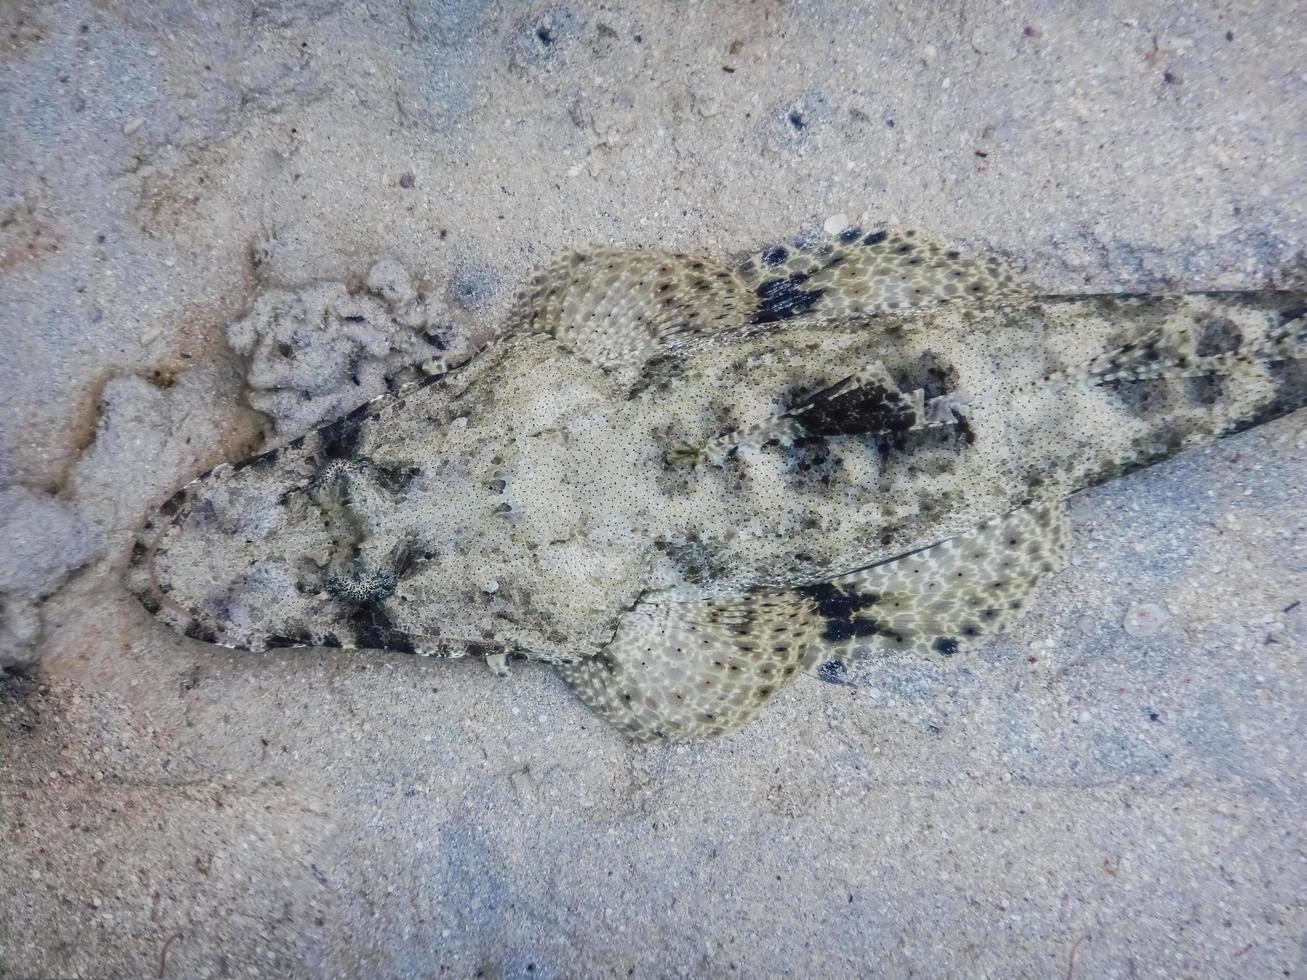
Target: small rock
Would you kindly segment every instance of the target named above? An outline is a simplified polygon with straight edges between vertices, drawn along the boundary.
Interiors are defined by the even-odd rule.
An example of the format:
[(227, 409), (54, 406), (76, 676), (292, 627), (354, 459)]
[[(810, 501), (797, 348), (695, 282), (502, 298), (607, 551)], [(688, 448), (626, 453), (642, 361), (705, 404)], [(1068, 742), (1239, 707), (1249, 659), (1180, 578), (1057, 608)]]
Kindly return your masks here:
[(57, 498), (20, 487), (0, 491), (0, 590), (23, 593), (35, 597), (52, 593), (68, 574), (94, 557), (100, 546), (99, 536), (92, 527)]
[(131, 117), (123, 126), (122, 131), (124, 135), (131, 136), (142, 128), (144, 124), (144, 120), (140, 117)]
[(497, 282), (495, 274), (488, 267), (474, 263), (464, 263), (455, 272), (448, 285), (447, 295), (450, 302), (461, 308), (471, 310), (485, 305), (494, 294)]
[(823, 227), (826, 233), (830, 235), (836, 235), (845, 230), (849, 227), (849, 221), (846, 213), (838, 213), (827, 218)]
[(1157, 633), (1171, 618), (1169, 613), (1159, 605), (1154, 603), (1143, 603), (1134, 606), (1127, 610), (1122, 625), (1127, 634), (1138, 637), (1151, 636)]
[(37, 647), (41, 629), (40, 612), (35, 602), (16, 595), (0, 595), (0, 671), (24, 672), (36, 666), (39, 659)]
[(407, 270), (395, 259), (383, 258), (375, 263), (370, 270), (366, 281), (368, 290), (382, 297), (392, 309), (409, 305), (417, 298), (417, 291)]
[(411, 173), (405, 173), (399, 177), (399, 187), (406, 189), (412, 189), (415, 185), (415, 176)]
[(834, 684), (843, 684), (847, 682), (848, 673), (846, 665), (842, 662), (837, 660), (832, 660), (821, 664), (816, 672), (820, 680)]
[(524, 767), (511, 773), (510, 779), (514, 787), (521, 796), (528, 798), (534, 797), (536, 787), (529, 766)]
[(724, 109), (720, 104), (713, 100), (696, 100), (695, 106), (698, 113), (705, 118), (711, 118), (721, 113)]

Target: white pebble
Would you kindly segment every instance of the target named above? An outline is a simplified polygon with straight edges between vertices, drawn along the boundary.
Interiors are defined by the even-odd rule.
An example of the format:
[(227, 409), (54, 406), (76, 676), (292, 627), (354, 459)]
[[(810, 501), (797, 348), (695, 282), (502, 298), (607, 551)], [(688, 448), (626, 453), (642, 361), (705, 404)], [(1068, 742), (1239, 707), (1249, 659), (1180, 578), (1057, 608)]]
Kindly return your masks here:
[(827, 234), (836, 235), (848, 228), (849, 224), (848, 218), (845, 213), (838, 213), (827, 218), (824, 224), (824, 229)]
[(1130, 636), (1150, 636), (1156, 634), (1171, 618), (1169, 613), (1160, 606), (1154, 603), (1143, 603), (1132, 607), (1127, 611), (1123, 620), (1123, 628)]
[(144, 120), (139, 117), (132, 117), (123, 126), (122, 131), (125, 135), (130, 136), (140, 130), (144, 124)]

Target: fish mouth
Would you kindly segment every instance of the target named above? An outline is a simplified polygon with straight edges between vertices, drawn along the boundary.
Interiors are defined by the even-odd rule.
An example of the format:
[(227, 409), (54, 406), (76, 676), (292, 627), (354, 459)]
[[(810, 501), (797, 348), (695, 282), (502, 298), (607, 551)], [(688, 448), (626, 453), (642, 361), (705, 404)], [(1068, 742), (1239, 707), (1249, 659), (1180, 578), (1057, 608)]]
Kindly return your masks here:
[(126, 585), (146, 610), (182, 634), (202, 641), (240, 649), (238, 644), (225, 642), (220, 624), (206, 621), (206, 617), (198, 611), (175, 601), (170, 594), (171, 588), (160, 583), (156, 571), (157, 557), (169, 534), (181, 526), (195, 502), (195, 488), (231, 464), (223, 464), (198, 477), (172, 494), (138, 529), (132, 547), (126, 575)]

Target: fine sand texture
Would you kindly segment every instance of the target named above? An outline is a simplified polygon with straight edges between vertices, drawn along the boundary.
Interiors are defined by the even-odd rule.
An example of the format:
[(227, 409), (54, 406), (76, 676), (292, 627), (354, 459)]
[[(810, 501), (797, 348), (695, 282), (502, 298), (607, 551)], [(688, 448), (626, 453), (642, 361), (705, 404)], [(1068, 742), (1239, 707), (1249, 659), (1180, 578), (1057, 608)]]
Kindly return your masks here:
[[(0, 972), (12, 977), (567, 977), (766, 976), (1297, 977), (1307, 972), (1307, 502), (1307, 421), (1300, 412), (1074, 499), (1070, 567), (1045, 581), (1026, 620), (976, 654), (947, 661), (889, 656), (791, 686), (747, 731), (704, 745), (634, 744), (587, 712), (550, 668), (526, 664), (501, 680), (476, 663), (333, 651), (237, 653), (179, 637), (148, 616), (121, 585), (133, 528), (177, 485), (379, 391), (384, 372), (419, 359), (427, 331), (456, 347), (490, 336), (523, 279), (557, 249), (595, 242), (730, 256), (824, 226), (906, 226), (1016, 262), (1044, 293), (1236, 290), (1307, 285), (1307, 6), (1287, 0), (1202, 3), (657, 2), (362, 0), (0, 0), (0, 663), (4, 664)], [(344, 338), (305, 364), (267, 364), (268, 297), (310, 285), (325, 318), (348, 289), (393, 317), (376, 336)]]

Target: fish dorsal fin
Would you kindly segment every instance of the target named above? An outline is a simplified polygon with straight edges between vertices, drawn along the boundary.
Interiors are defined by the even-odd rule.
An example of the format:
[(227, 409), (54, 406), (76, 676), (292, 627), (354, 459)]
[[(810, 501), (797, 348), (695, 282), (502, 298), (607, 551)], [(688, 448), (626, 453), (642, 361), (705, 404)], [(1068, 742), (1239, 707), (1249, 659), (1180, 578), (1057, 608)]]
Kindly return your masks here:
[(909, 231), (898, 232), (849, 230), (805, 245), (773, 245), (734, 268), (705, 256), (603, 247), (562, 252), (530, 280), (516, 300), (508, 322), (510, 331), (547, 333), (586, 359), (609, 369), (636, 365), (694, 339), (791, 320), (812, 321), (931, 306), (950, 301), (995, 301), (1021, 292), (1015, 272), (999, 258), (977, 259)]

